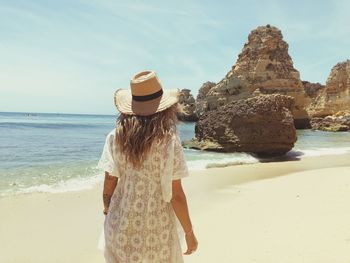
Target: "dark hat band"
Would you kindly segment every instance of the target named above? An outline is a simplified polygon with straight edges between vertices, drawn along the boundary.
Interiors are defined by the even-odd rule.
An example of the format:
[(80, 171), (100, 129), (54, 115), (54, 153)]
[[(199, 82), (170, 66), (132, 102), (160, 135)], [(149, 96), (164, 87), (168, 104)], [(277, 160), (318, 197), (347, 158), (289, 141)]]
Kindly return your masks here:
[(155, 99), (161, 96), (162, 96), (163, 92), (163, 91), (161, 88), (160, 90), (154, 93), (147, 95), (140, 96), (132, 95), (132, 99), (136, 101), (146, 101)]

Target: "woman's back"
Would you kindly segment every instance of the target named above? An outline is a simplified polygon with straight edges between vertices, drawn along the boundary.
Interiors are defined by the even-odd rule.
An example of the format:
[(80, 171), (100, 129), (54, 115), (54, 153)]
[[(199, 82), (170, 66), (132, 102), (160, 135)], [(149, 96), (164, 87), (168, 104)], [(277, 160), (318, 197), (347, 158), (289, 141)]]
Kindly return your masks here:
[[(118, 184), (111, 199), (110, 207), (105, 223), (105, 233), (106, 247), (110, 252), (111, 262), (183, 262), (176, 227), (175, 216), (170, 203), (165, 201), (170, 194), (171, 180), (179, 179), (188, 175), (187, 166), (184, 157), (179, 136), (175, 132), (171, 137), (164, 140), (154, 142), (148, 152), (139, 169), (137, 169), (126, 159), (126, 155), (117, 150), (114, 139), (115, 129), (107, 135), (106, 143), (109, 147), (105, 147), (100, 163), (100, 168), (111, 169), (111, 173), (118, 177)], [(108, 164), (113, 161), (114, 167)], [(115, 259), (116, 255), (120, 258)]]
[(176, 227), (175, 214), (179, 220), (185, 233), (187, 248), (186, 254), (192, 254), (197, 248), (197, 243), (189, 216), (186, 198), (182, 188), (180, 179), (188, 175), (188, 170), (180, 140), (176, 131), (179, 90), (164, 91), (154, 71), (143, 71), (134, 75), (130, 82), (130, 90), (119, 89), (115, 92), (114, 101), (116, 106), (121, 113), (118, 117), (116, 128), (108, 134), (102, 155), (98, 166), (105, 170), (105, 178), (103, 194), (104, 212), (107, 216), (104, 223), (105, 241), (105, 258), (108, 263), (121, 263), (134, 262), (145, 263), (149, 262), (170, 263), (182, 263), (183, 261), (181, 249)]

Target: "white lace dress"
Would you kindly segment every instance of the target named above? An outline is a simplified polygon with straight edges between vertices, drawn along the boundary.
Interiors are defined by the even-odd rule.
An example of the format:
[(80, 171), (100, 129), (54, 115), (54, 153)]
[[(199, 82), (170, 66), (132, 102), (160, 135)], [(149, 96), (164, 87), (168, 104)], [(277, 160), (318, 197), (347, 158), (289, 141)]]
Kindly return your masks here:
[(168, 142), (154, 142), (140, 170), (133, 169), (132, 164), (125, 162), (125, 156), (119, 152), (114, 142), (115, 128), (107, 136), (106, 141), (98, 167), (118, 178), (118, 183), (111, 199), (109, 210), (104, 222), (104, 254), (106, 263), (183, 263), (183, 258), (177, 228), (177, 220), (170, 201), (171, 197), (171, 182), (176, 179), (180, 179), (188, 175), (188, 170), (179, 136), (176, 132)]

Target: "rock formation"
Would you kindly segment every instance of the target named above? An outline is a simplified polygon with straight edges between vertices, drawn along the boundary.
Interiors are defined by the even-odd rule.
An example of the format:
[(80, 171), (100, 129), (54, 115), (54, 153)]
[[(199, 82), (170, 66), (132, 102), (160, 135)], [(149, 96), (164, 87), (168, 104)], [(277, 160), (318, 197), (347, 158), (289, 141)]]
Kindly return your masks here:
[(339, 112), (333, 115), (327, 116), (323, 118), (321, 117), (313, 117), (310, 122), (312, 127), (312, 129), (318, 130), (329, 131), (350, 131), (350, 111), (344, 112), (346, 111), (342, 112)]
[[(307, 126), (308, 120), (308, 115), (305, 109), (305, 97), (304, 86), (300, 79), (299, 73), (293, 66), (293, 62), (288, 53), (288, 44), (284, 41), (280, 30), (275, 27), (269, 25), (259, 27), (251, 32), (248, 37), (248, 41), (239, 55), (236, 63), (221, 81), (207, 92), (206, 99), (206, 104), (202, 102), (203, 110), (213, 110), (232, 101), (243, 99), (262, 94), (271, 94), (278, 93), (284, 95), (289, 95), (295, 98), (295, 104), (292, 110), (296, 127), (302, 127)], [(198, 111), (203, 112), (202, 107)]]
[(326, 87), (318, 94), (314, 101), (308, 109), (310, 116), (315, 117), (324, 117), (328, 115), (332, 115), (340, 111), (350, 110), (350, 60), (337, 64), (333, 67), (329, 76), (326, 83)]
[[(208, 111), (215, 110), (233, 101), (250, 98), (266, 94), (279, 94), (292, 96), (295, 100), (294, 107), (292, 110), (295, 128), (303, 128), (324, 129), (327, 125), (334, 126), (334, 130), (341, 130), (346, 129), (342, 126), (338, 129), (335, 124), (343, 123), (344, 119), (329, 117), (325, 120), (320, 119), (334, 114), (339, 111), (350, 110), (350, 60), (338, 64), (333, 67), (325, 85), (300, 80), (299, 72), (294, 68), (292, 59), (288, 53), (288, 44), (284, 41), (280, 30), (275, 27), (269, 25), (265, 26), (261, 26), (251, 32), (235, 64), (222, 80), (216, 84), (212, 82), (207, 82), (203, 84), (198, 93), (196, 104), (196, 113), (199, 118)], [(312, 125), (310, 120), (312, 117)]]
[(198, 117), (199, 117), (208, 109), (207, 102), (206, 96), (210, 89), (216, 85), (216, 83), (208, 81), (203, 84), (199, 90), (198, 93), (196, 100), (196, 112)]
[[(307, 81), (302, 81), (303, 86), (304, 88), (304, 92), (306, 96), (312, 99), (315, 99), (322, 90), (325, 89), (325, 85), (323, 85), (319, 83), (311, 83)], [(305, 104), (305, 107), (309, 106), (307, 105), (309, 104)]]
[(197, 121), (198, 117), (196, 113), (196, 109), (195, 100), (191, 93), (189, 92), (192, 92), (188, 89), (183, 89), (180, 91), (179, 102), (180, 106), (182, 110), (177, 114), (179, 120), (184, 121)]
[(281, 155), (292, 149), (296, 140), (296, 132), (291, 111), (294, 107), (294, 98), (290, 96), (286, 96), (277, 94), (271, 95), (261, 95), (246, 99), (237, 100), (227, 103), (221, 107), (205, 112), (199, 119), (195, 127), (195, 134), (196, 138), (188, 142), (185, 142), (185, 146), (197, 149), (227, 152), (251, 152), (263, 156)]

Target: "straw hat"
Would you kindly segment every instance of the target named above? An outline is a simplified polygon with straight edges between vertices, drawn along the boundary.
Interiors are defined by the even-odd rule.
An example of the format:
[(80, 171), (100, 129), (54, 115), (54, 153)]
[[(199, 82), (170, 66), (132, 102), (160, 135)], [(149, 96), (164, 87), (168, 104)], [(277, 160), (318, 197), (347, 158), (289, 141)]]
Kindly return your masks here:
[(121, 89), (116, 89), (114, 96), (114, 101), (117, 108), (121, 113), (133, 115), (140, 115), (145, 116), (153, 114), (164, 110), (178, 102), (179, 91), (178, 89), (170, 90), (163, 90), (155, 71), (148, 70), (137, 73), (133, 76), (130, 82), (130, 86), (131, 90)]

